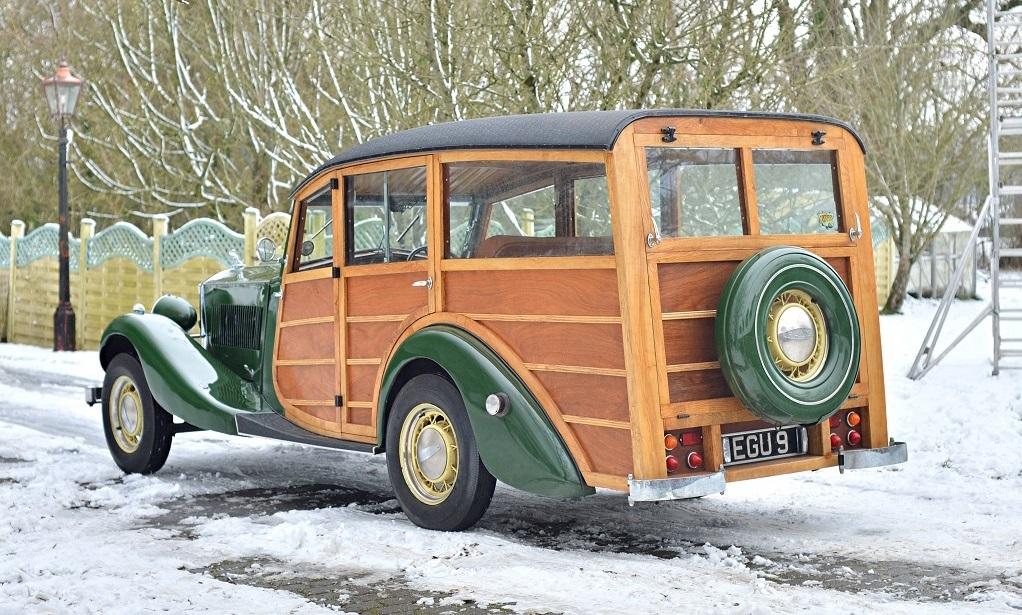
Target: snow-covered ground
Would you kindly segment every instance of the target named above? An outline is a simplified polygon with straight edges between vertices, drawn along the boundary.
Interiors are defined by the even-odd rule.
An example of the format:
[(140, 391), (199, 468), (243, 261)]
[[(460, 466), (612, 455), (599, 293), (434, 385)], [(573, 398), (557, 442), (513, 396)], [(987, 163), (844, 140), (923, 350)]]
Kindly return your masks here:
[[(910, 300), (903, 316), (882, 317), (890, 434), (910, 444), (910, 461), (903, 466), (838, 474), (837, 469), (730, 484), (725, 494), (688, 502), (629, 507), (623, 497), (606, 491), (577, 502), (546, 499), (499, 487), (489, 513), (476, 530), (458, 534), (426, 532), (408, 522), (391, 499), (383, 459), (203, 433), (178, 436), (166, 468), (153, 477), (121, 476), (106, 452), (98, 409), (83, 405), (81, 385), (102, 376), (94, 353), (57, 354), (36, 348), (0, 344), (0, 613), (45, 612), (143, 613), (150, 612), (311, 613), (361, 609), (351, 587), (402, 587), (423, 596), (414, 607), (439, 612), (472, 604), (499, 604), (517, 611), (588, 613), (780, 613), (814, 611), (833, 613), (1018, 613), (1022, 606), (1022, 383), (1018, 371), (989, 376), (989, 331), (977, 332), (920, 383), (903, 377), (936, 303)], [(265, 582), (267, 569), (290, 579), (337, 579), (337, 595), (315, 601)], [(980, 304), (968, 301), (954, 307), (950, 330), (968, 321)], [(240, 572), (229, 578), (215, 570), (236, 564)]]

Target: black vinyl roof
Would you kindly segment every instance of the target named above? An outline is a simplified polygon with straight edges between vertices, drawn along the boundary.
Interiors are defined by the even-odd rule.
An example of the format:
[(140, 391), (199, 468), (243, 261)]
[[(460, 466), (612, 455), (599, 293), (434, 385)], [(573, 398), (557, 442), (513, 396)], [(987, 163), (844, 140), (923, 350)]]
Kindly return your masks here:
[(832, 125), (848, 130), (865, 150), (862, 140), (851, 127), (841, 121), (825, 116), (802, 114), (676, 109), (583, 111), (499, 116), (435, 124), (384, 135), (346, 149), (317, 168), (297, 185), (292, 195), (314, 177), (325, 170), (355, 162), (391, 156), (454, 149), (574, 149), (611, 150), (623, 129), (636, 120), (648, 117), (676, 116), (691, 117), (719, 117), (804, 120)]

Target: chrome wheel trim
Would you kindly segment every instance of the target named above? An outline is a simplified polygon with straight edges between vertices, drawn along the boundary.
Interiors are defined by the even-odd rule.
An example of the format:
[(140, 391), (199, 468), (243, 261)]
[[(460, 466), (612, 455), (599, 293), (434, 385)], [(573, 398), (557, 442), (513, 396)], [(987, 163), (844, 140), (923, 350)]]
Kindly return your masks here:
[(778, 369), (792, 382), (807, 382), (819, 373), (826, 361), (829, 349), (827, 325), (820, 306), (805, 292), (800, 290), (785, 290), (777, 295), (771, 304), (768, 315), (767, 344), (774, 362)]
[(139, 447), (144, 425), (143, 405), (140, 391), (132, 378), (127, 375), (122, 375), (115, 380), (111, 388), (108, 403), (108, 413), (112, 435), (115, 442), (122, 451), (129, 454), (136, 452)]
[(401, 470), (405, 483), (416, 498), (427, 505), (438, 505), (447, 499), (453, 490), (458, 476), (458, 442), (452, 423), (444, 411), (432, 403), (422, 403), (414, 407), (402, 423), (398, 445)]

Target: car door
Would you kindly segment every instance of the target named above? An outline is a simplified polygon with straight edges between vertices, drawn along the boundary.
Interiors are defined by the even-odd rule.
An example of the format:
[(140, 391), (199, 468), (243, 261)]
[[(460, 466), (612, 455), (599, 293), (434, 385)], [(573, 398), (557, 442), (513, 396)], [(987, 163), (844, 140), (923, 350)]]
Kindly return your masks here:
[(281, 305), (274, 348), (273, 377), (278, 397), (285, 411), (285, 417), (297, 425), (317, 433), (336, 436), (342, 434), (338, 338), (338, 306), (337, 262), (340, 236), (334, 233), (334, 221), (340, 208), (340, 192), (337, 188), (337, 176), (332, 174), (312, 184), (297, 195), (281, 284)]
[(340, 308), (343, 321), (339, 343), (343, 364), (341, 385), (343, 390), (342, 429), (348, 438), (375, 441), (378, 427), (375, 394), (378, 390), (385, 360), (397, 339), (408, 324), (434, 310), (436, 305), (438, 255), (432, 235), (440, 217), (432, 214), (437, 202), (433, 196), (436, 184), (431, 156), (418, 156), (380, 163), (370, 163), (347, 168), (340, 172), (345, 230), (343, 263), (340, 269)]

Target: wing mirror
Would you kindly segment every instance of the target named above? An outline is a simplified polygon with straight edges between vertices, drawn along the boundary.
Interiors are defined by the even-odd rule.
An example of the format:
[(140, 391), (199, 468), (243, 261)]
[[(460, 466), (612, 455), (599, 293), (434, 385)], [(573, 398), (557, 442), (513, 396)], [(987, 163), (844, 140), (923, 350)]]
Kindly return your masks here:
[(277, 247), (273, 240), (268, 237), (263, 237), (258, 242), (256, 246), (256, 254), (261, 263), (271, 263), (276, 262), (276, 251)]

